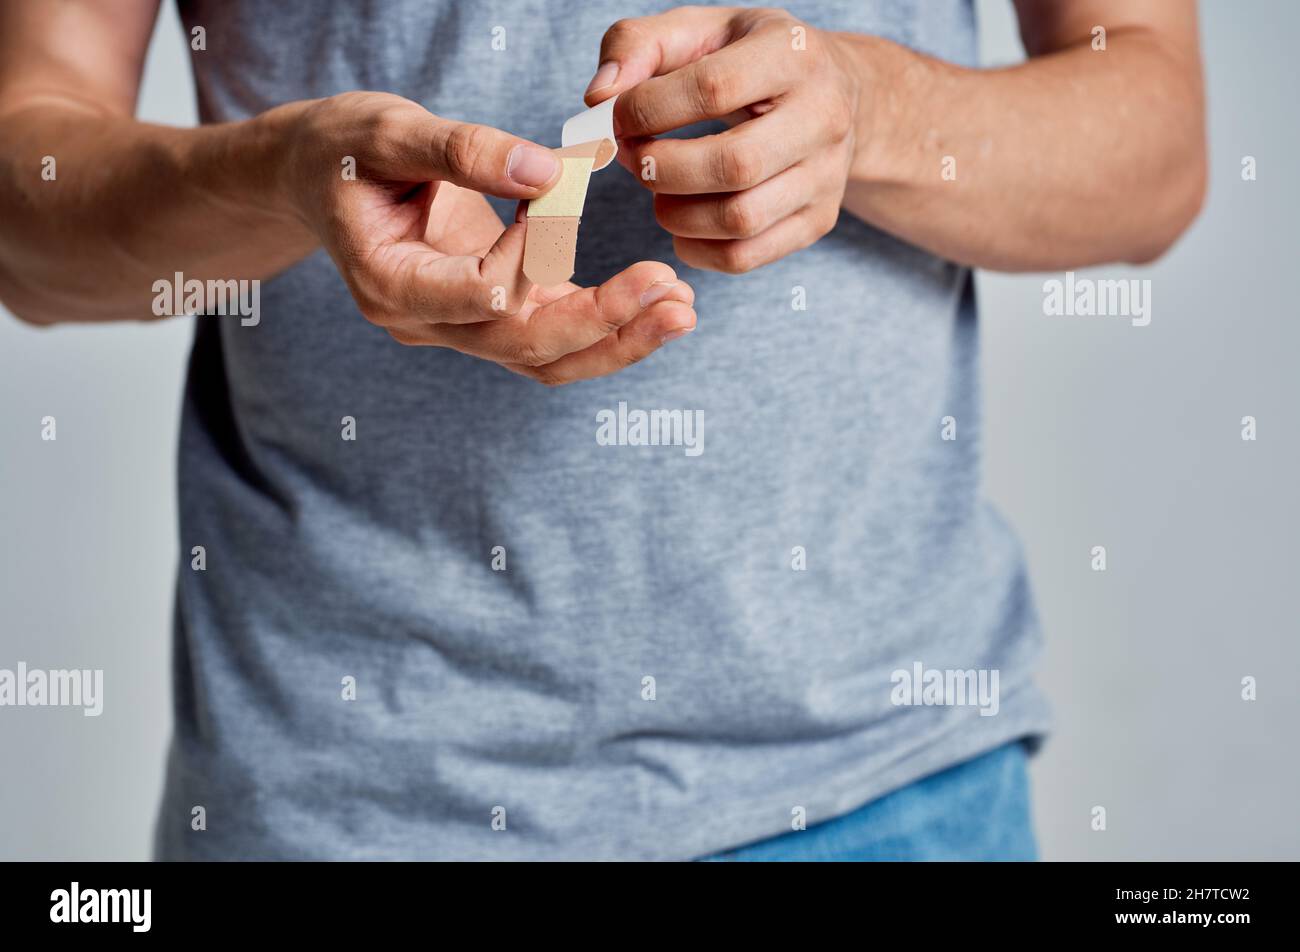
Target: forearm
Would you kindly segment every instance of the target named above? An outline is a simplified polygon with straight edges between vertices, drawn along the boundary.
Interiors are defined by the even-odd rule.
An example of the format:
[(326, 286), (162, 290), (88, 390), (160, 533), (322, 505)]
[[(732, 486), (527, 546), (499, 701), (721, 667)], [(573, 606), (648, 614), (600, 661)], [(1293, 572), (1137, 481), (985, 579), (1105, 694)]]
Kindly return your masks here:
[(180, 272), (197, 279), (267, 278), (307, 254), (316, 244), (311, 232), (292, 212), (282, 196), (279, 152), (288, 107), (245, 122), (186, 129), (150, 125), (56, 97), (7, 108), (0, 118), (0, 299), (22, 318), (37, 323), (153, 318), (154, 282)]
[(1111, 33), (1106, 51), (1093, 51), (1086, 42), (1005, 70), (971, 70), (938, 61), (877, 38), (839, 33), (842, 52), (862, 78), (855, 153), (843, 207), (863, 220), (941, 256), (968, 265), (1006, 271), (1055, 270), (1113, 261), (1145, 262), (1161, 254), (1197, 214), (1206, 182), (1201, 84), (1154, 35), (1138, 30)]

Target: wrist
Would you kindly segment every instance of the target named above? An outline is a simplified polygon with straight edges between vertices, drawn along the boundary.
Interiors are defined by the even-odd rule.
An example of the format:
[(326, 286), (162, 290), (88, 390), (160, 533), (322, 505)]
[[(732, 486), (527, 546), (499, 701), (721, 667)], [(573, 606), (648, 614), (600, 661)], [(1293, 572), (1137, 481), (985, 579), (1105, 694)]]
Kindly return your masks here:
[(320, 181), (320, 173), (305, 174), (300, 146), (304, 139), (304, 123), (314, 101), (296, 101), (273, 108), (246, 121), (243, 135), (251, 160), (251, 164), (259, 179), (255, 187), (264, 206), (271, 213), (315, 241), (315, 231), (309, 212), (320, 203), (311, 199), (309, 186)]
[(234, 218), (236, 224), (263, 232), (270, 230), (285, 247), (309, 250), (316, 241), (302, 211), (302, 204), (296, 196), (302, 176), (294, 174), (293, 128), (304, 103), (290, 103), (246, 120), (199, 127), (188, 151), (185, 179), (202, 190), (205, 204), (220, 209), (224, 218)]
[(924, 87), (928, 84), (928, 61), (899, 44), (874, 36), (840, 33), (835, 36), (847, 67), (852, 72), (857, 88), (854, 122), (854, 150), (848, 176), (849, 184), (898, 182), (906, 177), (904, 157), (909, 139), (907, 123), (925, 114), (918, 104), (925, 101)]

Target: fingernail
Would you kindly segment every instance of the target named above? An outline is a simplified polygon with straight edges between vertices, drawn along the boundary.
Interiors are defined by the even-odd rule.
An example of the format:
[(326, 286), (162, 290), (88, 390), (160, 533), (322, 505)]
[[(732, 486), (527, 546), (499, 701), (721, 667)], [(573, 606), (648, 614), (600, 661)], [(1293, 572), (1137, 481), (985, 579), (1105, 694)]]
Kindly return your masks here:
[(587, 95), (613, 84), (617, 78), (620, 68), (618, 62), (610, 61), (600, 65), (584, 94)]
[(558, 172), (558, 160), (550, 150), (532, 144), (522, 144), (515, 147), (510, 154), (507, 169), (508, 176), (516, 183), (532, 187), (540, 187), (550, 181)]
[(683, 327), (670, 332), (661, 337), (660, 343), (665, 344), (670, 341), (680, 338), (690, 333), (694, 327)]
[(647, 288), (640, 297), (640, 306), (643, 310), (651, 304), (665, 297), (677, 283), (676, 281), (656, 281)]

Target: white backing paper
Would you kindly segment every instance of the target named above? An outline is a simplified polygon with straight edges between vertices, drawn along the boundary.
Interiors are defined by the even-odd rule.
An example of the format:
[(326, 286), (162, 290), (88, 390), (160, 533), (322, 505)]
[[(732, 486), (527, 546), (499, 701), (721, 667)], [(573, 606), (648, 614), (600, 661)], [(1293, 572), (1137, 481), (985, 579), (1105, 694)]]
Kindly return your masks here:
[[(613, 131), (613, 112), (614, 104), (618, 97), (616, 96), (596, 106), (569, 118), (562, 127), (561, 146), (566, 147), (594, 140), (605, 139), (616, 142)], [(594, 166), (592, 171), (604, 168), (613, 158), (612, 154), (605, 162)]]

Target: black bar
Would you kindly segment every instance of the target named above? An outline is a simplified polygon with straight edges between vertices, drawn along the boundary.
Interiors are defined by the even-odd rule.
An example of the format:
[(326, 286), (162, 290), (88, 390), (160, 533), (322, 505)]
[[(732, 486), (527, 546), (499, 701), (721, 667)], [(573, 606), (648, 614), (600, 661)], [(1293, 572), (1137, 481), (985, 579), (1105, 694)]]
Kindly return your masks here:
[[(538, 864), (302, 863), (138, 864), (125, 863), (1, 864), (0, 912), (6, 940), (65, 938), (195, 938), (203, 941), (283, 936), (302, 942), (422, 935), (425, 947), (468, 944), (515, 930), (534, 940), (581, 934), (601, 922), (622, 921), (626, 931), (605, 935), (609, 945), (656, 936), (675, 945), (691, 922), (704, 920), (742, 936), (771, 929), (812, 928), (800, 946), (828, 945), (830, 927), (849, 929), (844, 939), (867, 944), (884, 933), (912, 928), (921, 945), (965, 937), (984, 945), (996, 937), (1050, 940), (1104, 936), (1213, 941), (1216, 945), (1276, 931), (1290, 917), (1279, 908), (1296, 871), (1291, 863), (810, 864), (794, 870), (787, 864)], [(78, 916), (116, 917), (116, 922), (52, 921), (70, 918), (75, 881)], [(145, 889), (148, 893), (148, 930), (143, 927)]]

